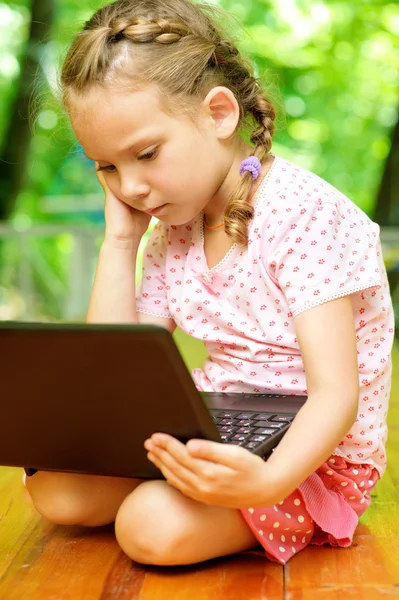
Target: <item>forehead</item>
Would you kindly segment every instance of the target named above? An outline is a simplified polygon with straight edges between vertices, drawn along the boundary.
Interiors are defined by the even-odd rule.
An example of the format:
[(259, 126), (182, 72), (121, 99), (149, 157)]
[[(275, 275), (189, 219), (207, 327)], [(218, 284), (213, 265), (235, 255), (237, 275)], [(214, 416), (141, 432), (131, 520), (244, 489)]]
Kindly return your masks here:
[(79, 141), (89, 156), (97, 156), (106, 148), (111, 151), (124, 146), (124, 142), (134, 135), (149, 134), (165, 134), (172, 130), (176, 125), (177, 118), (167, 113), (161, 102), (159, 95), (155, 89), (148, 89), (133, 91), (118, 91), (97, 87), (79, 96), (71, 95), (68, 105), (72, 126)]

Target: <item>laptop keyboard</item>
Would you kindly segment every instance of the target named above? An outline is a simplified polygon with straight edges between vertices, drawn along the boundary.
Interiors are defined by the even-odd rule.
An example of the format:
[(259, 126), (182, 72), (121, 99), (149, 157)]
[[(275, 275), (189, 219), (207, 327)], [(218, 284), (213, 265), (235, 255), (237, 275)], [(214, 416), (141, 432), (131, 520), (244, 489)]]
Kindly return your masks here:
[(245, 412), (234, 410), (211, 409), (210, 413), (222, 439), (226, 443), (243, 446), (249, 450), (254, 451), (266, 441), (277, 435), (283, 430), (287, 429), (293, 420), (294, 416), (275, 413), (257, 412)]

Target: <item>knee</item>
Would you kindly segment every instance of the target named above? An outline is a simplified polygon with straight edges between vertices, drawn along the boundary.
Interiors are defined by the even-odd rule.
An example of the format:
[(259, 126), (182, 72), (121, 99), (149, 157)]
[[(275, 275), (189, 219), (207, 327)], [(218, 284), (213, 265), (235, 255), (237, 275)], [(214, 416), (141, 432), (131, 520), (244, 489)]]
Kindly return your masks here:
[(26, 485), (34, 506), (38, 513), (47, 520), (52, 523), (60, 525), (75, 525), (82, 524), (87, 516), (88, 509), (84, 504), (83, 500), (72, 485), (65, 484), (69, 482), (59, 473), (40, 471), (30, 478), (27, 478)]
[(143, 483), (127, 497), (120, 507), (115, 520), (115, 535), (122, 550), (133, 560), (138, 563), (162, 566), (170, 566), (179, 564), (178, 554), (183, 542), (184, 532), (177, 516), (179, 511), (174, 511), (172, 505), (178, 501), (179, 491), (169, 486), (163, 481), (153, 481)]

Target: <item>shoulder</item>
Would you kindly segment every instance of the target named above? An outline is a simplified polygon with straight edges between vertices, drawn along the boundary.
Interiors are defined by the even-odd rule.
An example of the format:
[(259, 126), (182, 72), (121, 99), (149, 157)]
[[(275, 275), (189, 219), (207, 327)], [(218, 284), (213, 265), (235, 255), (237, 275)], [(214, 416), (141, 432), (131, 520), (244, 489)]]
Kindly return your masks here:
[(270, 180), (264, 182), (261, 188), (257, 205), (256, 217), (260, 217), (258, 227), (262, 219), (267, 222), (272, 229), (288, 224), (306, 214), (315, 215), (330, 212), (333, 217), (346, 219), (356, 225), (363, 226), (368, 226), (373, 223), (370, 219), (355, 203), (336, 188), (321, 177), (303, 167), (297, 165), (286, 159), (276, 156), (276, 161)]
[(309, 170), (293, 163), (286, 159), (276, 156), (274, 168), (269, 183), (267, 180), (262, 186), (262, 191), (266, 192), (266, 189), (272, 193), (263, 195), (269, 195), (270, 199), (283, 208), (289, 206), (296, 206), (300, 203), (307, 202), (316, 201), (320, 204), (326, 202), (336, 202), (339, 197), (344, 195), (341, 192), (322, 178)]

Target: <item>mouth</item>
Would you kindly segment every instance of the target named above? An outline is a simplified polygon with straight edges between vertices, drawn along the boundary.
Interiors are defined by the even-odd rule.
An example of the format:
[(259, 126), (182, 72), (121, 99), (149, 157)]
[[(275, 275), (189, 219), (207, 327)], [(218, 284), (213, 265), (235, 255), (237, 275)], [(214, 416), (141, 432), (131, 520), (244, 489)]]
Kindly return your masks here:
[(165, 204), (162, 205), (154, 209), (149, 210), (145, 211), (148, 214), (152, 216), (154, 216), (158, 214), (158, 213), (162, 211), (162, 209), (167, 205)]

